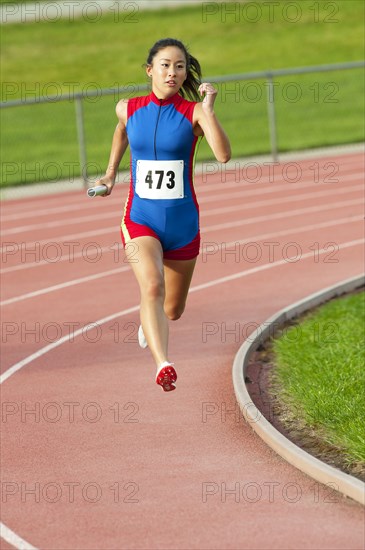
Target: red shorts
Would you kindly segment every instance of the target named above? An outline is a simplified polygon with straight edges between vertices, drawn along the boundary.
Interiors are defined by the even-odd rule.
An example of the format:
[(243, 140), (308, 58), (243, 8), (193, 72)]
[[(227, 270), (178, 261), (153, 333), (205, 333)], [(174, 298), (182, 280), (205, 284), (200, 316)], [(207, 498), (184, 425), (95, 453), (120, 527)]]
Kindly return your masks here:
[[(163, 250), (163, 258), (173, 260), (189, 260), (198, 256), (200, 247), (200, 230), (191, 242), (182, 247), (175, 249)], [(124, 248), (128, 242), (135, 238), (143, 236), (150, 236), (160, 240), (157, 234), (148, 226), (136, 223), (129, 219), (127, 222), (124, 218), (124, 229), (122, 223), (121, 232), (121, 236)]]

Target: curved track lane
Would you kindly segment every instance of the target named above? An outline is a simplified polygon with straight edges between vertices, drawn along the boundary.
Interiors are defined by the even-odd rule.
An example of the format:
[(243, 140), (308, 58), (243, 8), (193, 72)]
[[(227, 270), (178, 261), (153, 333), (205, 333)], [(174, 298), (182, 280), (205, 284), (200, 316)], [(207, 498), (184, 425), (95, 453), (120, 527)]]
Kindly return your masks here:
[(165, 395), (154, 383), (154, 366), (148, 351), (141, 351), (136, 342), (138, 323), (138, 289), (120, 246), (118, 228), (126, 187), (116, 188), (111, 198), (88, 200), (80, 193), (7, 202), (3, 207), (2, 275), (4, 291), (1, 298), (3, 358), (2, 367), (2, 494), (3, 548), (21, 547), (18, 537), (35, 548), (62, 549), (333, 549), (361, 549), (364, 544), (361, 506), (305, 476), (268, 449), (244, 421), (235, 400), (231, 377), (232, 359), (243, 340), (272, 313), (313, 292), (363, 271), (363, 155), (356, 153), (258, 167), (246, 166), (238, 161), (208, 176), (197, 173), (196, 186), (201, 209), (202, 247), (184, 318), (171, 326), (170, 355), (178, 371), (177, 391)]

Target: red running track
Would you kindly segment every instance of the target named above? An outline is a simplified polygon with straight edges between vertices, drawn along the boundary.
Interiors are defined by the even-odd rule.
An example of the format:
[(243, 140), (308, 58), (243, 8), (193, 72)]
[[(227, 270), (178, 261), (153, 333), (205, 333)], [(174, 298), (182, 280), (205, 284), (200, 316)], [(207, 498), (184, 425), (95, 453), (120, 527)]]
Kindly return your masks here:
[(5, 202), (2, 209), (2, 346), (2, 548), (93, 549), (363, 549), (363, 510), (360, 505), (317, 483), (285, 462), (262, 442), (243, 419), (236, 404), (231, 379), (232, 361), (239, 346), (255, 327), (284, 306), (363, 271), (363, 156), (355, 152), (340, 156), (329, 156), (258, 167), (233, 162), (234, 172), (210, 167), (210, 177), (197, 172), (196, 187), (201, 208), (202, 246), (184, 318), (171, 325), (170, 357), (178, 372), (177, 390), (167, 395), (154, 383), (155, 368), (148, 350), (142, 351), (137, 345), (138, 309), (138, 288), (120, 247), (119, 224), (127, 188), (119, 185), (108, 199), (87, 199), (84, 192)]

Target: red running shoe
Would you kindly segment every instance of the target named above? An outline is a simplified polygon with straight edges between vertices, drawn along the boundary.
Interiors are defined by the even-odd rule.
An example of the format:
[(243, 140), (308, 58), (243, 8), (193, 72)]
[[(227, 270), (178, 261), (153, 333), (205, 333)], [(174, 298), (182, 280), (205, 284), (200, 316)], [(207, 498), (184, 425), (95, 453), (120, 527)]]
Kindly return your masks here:
[(172, 391), (176, 389), (175, 383), (177, 379), (177, 375), (175, 370), (172, 364), (164, 364), (157, 373), (156, 378), (156, 383), (162, 387), (165, 392)]

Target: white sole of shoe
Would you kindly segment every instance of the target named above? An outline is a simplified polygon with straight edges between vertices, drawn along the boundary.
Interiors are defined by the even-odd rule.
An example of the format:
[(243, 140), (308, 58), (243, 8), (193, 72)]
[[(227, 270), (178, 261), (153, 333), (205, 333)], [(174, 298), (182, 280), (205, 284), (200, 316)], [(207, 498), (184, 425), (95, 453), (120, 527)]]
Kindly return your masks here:
[(138, 331), (138, 338), (139, 346), (143, 349), (147, 348), (148, 346), (142, 327), (142, 325), (140, 325)]

